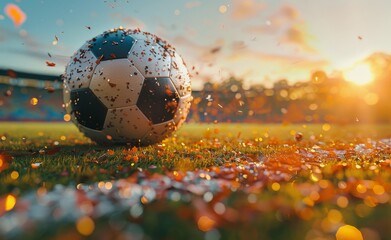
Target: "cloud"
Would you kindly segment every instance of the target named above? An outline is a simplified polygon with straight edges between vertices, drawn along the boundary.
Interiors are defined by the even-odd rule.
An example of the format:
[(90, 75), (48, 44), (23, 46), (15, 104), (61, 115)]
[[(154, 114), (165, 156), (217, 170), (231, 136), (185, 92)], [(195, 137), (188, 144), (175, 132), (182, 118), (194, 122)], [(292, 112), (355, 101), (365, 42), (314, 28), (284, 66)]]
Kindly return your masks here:
[(10, 28), (2, 26), (0, 26), (0, 42), (3, 41), (3, 42), (8, 41), (15, 41), (15, 39), (19, 39), (23, 38), (25, 34), (20, 34), (23, 32), (25, 32), (25, 30), (19, 30), (15, 28)]
[(266, 6), (262, 3), (258, 3), (254, 0), (234, 0), (232, 6), (232, 16), (234, 20), (242, 20), (246, 19), (251, 18), (259, 14), (265, 7)]
[(190, 9), (201, 6), (201, 2), (199, 1), (190, 1), (192, 2), (187, 2), (185, 5), (186, 8), (189, 9)]
[(127, 16), (128, 17), (124, 17), (121, 19), (125, 26), (131, 28), (131, 27), (135, 28), (139, 28), (141, 29), (145, 27), (145, 23), (140, 20), (133, 17)]
[(278, 10), (267, 17), (267, 20), (260, 24), (253, 26), (248, 27), (247, 26), (246, 31), (250, 33), (258, 33), (275, 34), (279, 32), (286, 26), (288, 26), (298, 21), (300, 21), (300, 15), (296, 8), (291, 7), (293, 6), (286, 5), (282, 5)]
[(25, 29), (20, 29), (20, 30), (12, 28), (0, 27), (0, 42), (13, 41), (20, 41), (22, 45), (24, 45), (29, 48), (34, 50), (41, 49), (46, 49), (52, 45), (46, 44), (44, 44), (40, 42), (34, 37), (28, 33)]
[(232, 41), (231, 48), (235, 51), (241, 50), (247, 48), (247, 44), (243, 41), (234, 41), (233, 43)]
[(226, 43), (223, 39), (219, 39), (215, 40), (212, 44), (204, 45), (194, 41), (188, 37), (181, 35), (172, 38), (169, 42), (173, 44), (177, 51), (183, 58), (187, 65), (189, 71), (192, 76), (193, 83), (192, 84), (194, 89), (198, 89), (202, 88), (203, 83), (210, 80), (219, 81), (229, 77), (229, 72), (225, 70), (224, 65), (224, 60), (227, 52)]
[(213, 44), (206, 46), (198, 44), (183, 36), (176, 36), (170, 41), (180, 53), (185, 54), (195, 60), (201, 62), (205, 64), (213, 64), (222, 53), (225, 42), (221, 39), (216, 40)]
[(278, 16), (281, 17), (283, 17), (289, 20), (293, 21), (299, 19), (299, 12), (294, 7), (287, 5), (283, 5), (279, 10)]
[(116, 20), (119, 20), (124, 27), (127, 28), (132, 28), (130, 29), (137, 28), (144, 29), (146, 26), (146, 24), (142, 21), (136, 18), (129, 16), (124, 16), (120, 13), (115, 13), (111, 15), (112, 18)]
[(13, 48), (8, 48), (6, 49), (2, 49), (3, 52), (8, 52), (12, 54), (15, 54), (20, 55), (26, 57), (30, 57), (36, 60), (42, 61), (43, 62), (47, 60), (49, 60), (54, 62), (59, 65), (63, 65), (64, 66), (70, 61), (71, 57), (57, 54), (51, 54), (51, 57), (45, 52), (34, 50), (27, 49)]
[(234, 52), (227, 58), (231, 61), (235, 61), (239, 59), (245, 59), (250, 62), (255, 60), (256, 61), (260, 61), (264, 63), (269, 62), (274, 64), (285, 65), (299, 65), (308, 69), (310, 67), (323, 67), (329, 64), (329, 62), (325, 60), (306, 57), (305, 56), (293, 55), (276, 54), (272, 53), (258, 52), (247, 48), (243, 48)]
[[(195, 88), (199, 88), (206, 81), (210, 80), (215, 81), (219, 81), (231, 76), (233, 76), (244, 79), (250, 84), (259, 82), (269, 78), (271, 83), (275, 80), (288, 77), (290, 81), (306, 80), (312, 71), (317, 70), (329, 69), (330, 65), (328, 61), (318, 58), (313, 55), (310, 56), (300, 55), (268, 53), (248, 47), (246, 42), (242, 41), (225, 42), (217, 39), (215, 43), (207, 46), (202, 45), (184, 36), (178, 36), (172, 39), (172, 42), (184, 59), (193, 78)], [(192, 70), (194, 66), (195, 70)]]
[(310, 33), (307, 28), (305, 23), (301, 17), (299, 12), (294, 7), (287, 5), (283, 5), (275, 12), (270, 15), (265, 22), (258, 25), (248, 27), (246, 30), (249, 33), (275, 35), (280, 43), (284, 43), (289, 44), (296, 47), (305, 52), (310, 53), (315, 53), (316, 49), (311, 46), (311, 41), (315, 39)]
[(204, 51), (205, 47), (202, 46), (196, 43), (181, 35), (178, 35), (172, 39), (172, 42), (176, 48), (183, 49), (191, 50), (195, 52), (199, 52)]
[(263, 84), (271, 86), (274, 81), (279, 79), (288, 78), (288, 80), (293, 82), (298, 81), (307, 80), (311, 72), (315, 70), (329, 70), (330, 63), (324, 59), (304, 57), (305, 56), (298, 56), (258, 52), (251, 49), (243, 49), (239, 51), (233, 51), (231, 55), (228, 56), (223, 64), (226, 69), (231, 69), (231, 74), (237, 77), (246, 79), (249, 84), (262, 82)]
[(285, 32), (280, 38), (280, 41), (283, 43), (293, 44), (293, 45), (297, 46), (302, 50), (306, 52), (312, 53), (316, 53), (318, 51), (311, 46), (310, 42), (313, 38), (313, 37), (308, 31), (304, 23), (296, 23), (288, 28)]

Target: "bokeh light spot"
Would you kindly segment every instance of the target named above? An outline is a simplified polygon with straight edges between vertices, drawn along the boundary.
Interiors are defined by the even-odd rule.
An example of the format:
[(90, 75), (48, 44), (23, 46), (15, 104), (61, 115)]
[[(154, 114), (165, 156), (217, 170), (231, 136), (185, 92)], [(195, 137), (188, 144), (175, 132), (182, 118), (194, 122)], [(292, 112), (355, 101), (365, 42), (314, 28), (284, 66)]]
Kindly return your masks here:
[(87, 236), (91, 235), (95, 228), (95, 226), (94, 222), (90, 217), (86, 216), (83, 217), (77, 220), (76, 225), (77, 231), (82, 235)]
[(19, 175), (20, 174), (16, 171), (12, 171), (10, 175), (12, 180), (14, 180), (18, 179)]
[(327, 124), (323, 124), (322, 126), (322, 130), (325, 131), (329, 131), (331, 129), (331, 125), (326, 123)]
[(339, 240), (363, 240), (363, 237), (361, 233), (356, 227), (349, 225), (344, 225), (339, 228), (336, 234), (336, 239)]
[(205, 232), (210, 230), (214, 227), (215, 223), (215, 221), (207, 216), (202, 216), (199, 218), (197, 223), (200, 230)]
[(30, 104), (34, 106), (38, 104), (39, 100), (36, 98), (34, 97), (30, 99)]
[(5, 202), (5, 210), (8, 211), (12, 210), (16, 204), (16, 198), (12, 195), (7, 195)]
[(377, 104), (379, 100), (379, 96), (375, 93), (368, 93), (364, 96), (364, 100), (367, 105), (375, 105)]
[(279, 191), (280, 189), (280, 184), (276, 182), (274, 182), (271, 186), (272, 190), (275, 191)]
[(71, 118), (70, 114), (65, 114), (63, 118), (65, 122), (69, 122), (71, 119)]
[(219, 12), (223, 14), (227, 12), (228, 8), (226, 5), (222, 5), (220, 6), (219, 7)]

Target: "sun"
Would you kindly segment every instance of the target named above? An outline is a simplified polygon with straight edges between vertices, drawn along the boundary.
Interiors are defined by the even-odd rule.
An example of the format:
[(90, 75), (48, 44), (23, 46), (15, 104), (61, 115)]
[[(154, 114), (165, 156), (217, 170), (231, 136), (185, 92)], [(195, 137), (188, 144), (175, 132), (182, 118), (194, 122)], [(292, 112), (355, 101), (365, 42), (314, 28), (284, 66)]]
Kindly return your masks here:
[(356, 64), (352, 67), (343, 72), (344, 78), (348, 81), (349, 81), (358, 85), (364, 85), (369, 83), (373, 81), (373, 74), (371, 68), (371, 66), (367, 63), (360, 63)]

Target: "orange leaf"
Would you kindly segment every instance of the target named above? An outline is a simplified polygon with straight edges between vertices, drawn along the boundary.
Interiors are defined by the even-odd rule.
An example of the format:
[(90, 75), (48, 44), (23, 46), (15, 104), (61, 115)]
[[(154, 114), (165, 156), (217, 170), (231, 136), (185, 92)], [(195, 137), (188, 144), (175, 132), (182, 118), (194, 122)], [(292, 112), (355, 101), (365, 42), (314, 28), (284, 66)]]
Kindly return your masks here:
[(114, 150), (110, 149), (108, 150), (107, 151), (109, 155), (114, 155)]
[(46, 61), (46, 65), (50, 67), (54, 67), (57, 65), (53, 62)]
[(6, 5), (4, 11), (6, 14), (13, 22), (16, 27), (21, 26), (19, 25), (23, 24), (27, 17), (26, 18), (26, 14), (16, 5), (11, 3)]
[(138, 151), (137, 147), (134, 146), (131, 150), (134, 154), (135, 153)]

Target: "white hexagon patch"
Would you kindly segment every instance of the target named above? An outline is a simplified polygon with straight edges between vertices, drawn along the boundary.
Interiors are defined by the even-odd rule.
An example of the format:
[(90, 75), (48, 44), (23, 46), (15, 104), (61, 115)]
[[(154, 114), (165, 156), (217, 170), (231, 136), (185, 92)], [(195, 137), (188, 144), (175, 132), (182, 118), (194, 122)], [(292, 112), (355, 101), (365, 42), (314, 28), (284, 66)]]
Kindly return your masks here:
[(128, 56), (130, 62), (142, 73), (144, 77), (169, 77), (170, 68), (171, 62), (171, 57), (166, 50), (162, 47), (156, 43), (151, 42), (143, 40), (137, 40), (133, 46)]
[(117, 108), (131, 106), (136, 104), (143, 84), (144, 78), (140, 72), (135, 67), (131, 65), (128, 59), (117, 59), (115, 60), (109, 60), (100, 63), (96, 68), (91, 81), (90, 88), (106, 107), (111, 108)]

